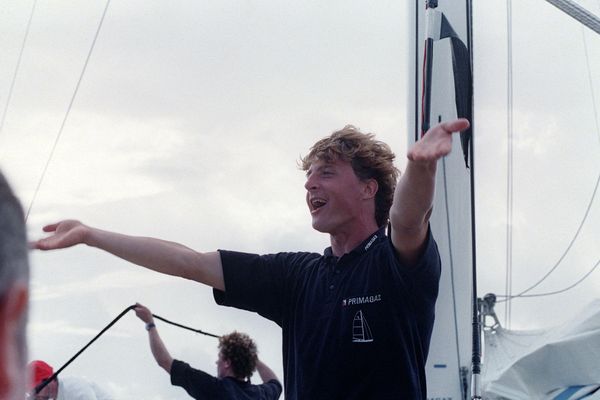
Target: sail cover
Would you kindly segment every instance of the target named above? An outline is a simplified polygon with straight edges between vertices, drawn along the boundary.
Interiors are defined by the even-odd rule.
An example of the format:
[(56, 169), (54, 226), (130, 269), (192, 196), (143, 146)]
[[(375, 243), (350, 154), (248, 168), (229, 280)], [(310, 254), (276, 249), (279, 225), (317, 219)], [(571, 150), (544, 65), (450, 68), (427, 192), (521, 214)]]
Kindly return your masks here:
[(561, 325), (547, 330), (527, 331), (514, 331), (501, 328), (485, 331), (485, 346), (482, 381), (485, 397), (491, 399), (504, 399), (521, 400), (538, 399), (567, 400), (600, 398), (598, 390), (600, 386), (600, 298), (584, 308), (583, 313)]
[[(442, 261), (442, 273), (433, 334), (426, 368), (428, 399), (465, 399), (468, 394), (469, 370), (472, 349), (471, 342), (472, 245), (471, 224), (471, 195), (470, 170), (466, 166), (460, 135), (454, 135), (453, 152), (439, 162), (436, 180), (436, 193), (431, 221), (431, 228), (438, 245)], [(452, 28), (452, 39), (442, 37), (449, 36), (438, 31), (438, 39), (429, 41), (430, 72), (424, 82), (424, 59), (427, 34), (425, 24), (425, 8), (422, 2), (407, 2), (409, 9), (411, 54), (413, 58), (409, 79), (408, 119), (409, 123), (409, 146), (420, 137), (423, 123), (433, 125), (440, 121), (447, 121), (457, 117), (457, 111), (455, 83), (456, 72), (453, 68), (456, 63), (452, 42), (457, 39), (467, 44), (468, 20), (468, 1), (456, 0), (439, 1), (438, 9)], [(425, 105), (422, 88), (430, 89), (429, 103)]]

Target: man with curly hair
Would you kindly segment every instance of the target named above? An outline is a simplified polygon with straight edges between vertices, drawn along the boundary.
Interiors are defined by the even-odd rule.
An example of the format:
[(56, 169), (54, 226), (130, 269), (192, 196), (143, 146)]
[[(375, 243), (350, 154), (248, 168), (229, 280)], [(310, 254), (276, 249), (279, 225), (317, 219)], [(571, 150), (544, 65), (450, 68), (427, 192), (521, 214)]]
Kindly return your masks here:
[[(151, 311), (146, 307), (138, 303), (135, 308), (136, 315), (143, 321), (148, 332), (151, 351), (156, 361), (171, 377), (172, 385), (183, 387), (189, 395), (196, 399), (227, 400), (275, 400), (279, 398), (282, 391), (282, 387), (274, 372), (258, 358), (256, 345), (252, 339), (244, 333), (234, 332), (219, 338), (219, 352), (217, 362), (217, 378), (201, 370), (192, 368), (189, 364), (172, 358), (158, 332)], [(258, 385), (250, 384), (250, 378), (256, 369), (264, 383)]]
[(301, 164), (306, 173), (306, 201), (314, 229), (329, 235), (331, 245), (322, 253), (297, 252), (260, 255), (221, 250), (201, 253), (175, 243), (149, 238), (123, 235), (87, 226), (77, 221), (69, 220), (46, 226), (43, 230), (54, 234), (37, 242), (36, 247), (43, 250), (70, 247), (81, 243), (102, 249), (131, 262), (159, 272), (194, 280), (213, 287), (216, 303), (253, 311), (277, 323), (282, 328), (285, 390), (285, 400), (367, 400), (426, 399), (425, 365), (429, 348), (439, 283), (441, 262), (429, 225), (433, 204), (437, 161), (451, 151), (453, 133), (468, 129), (469, 123), (465, 118), (442, 123), (428, 130), (408, 151), (405, 171), (396, 183), (398, 173), (393, 165), (394, 155), (387, 145), (351, 126), (345, 128), (316, 143)]

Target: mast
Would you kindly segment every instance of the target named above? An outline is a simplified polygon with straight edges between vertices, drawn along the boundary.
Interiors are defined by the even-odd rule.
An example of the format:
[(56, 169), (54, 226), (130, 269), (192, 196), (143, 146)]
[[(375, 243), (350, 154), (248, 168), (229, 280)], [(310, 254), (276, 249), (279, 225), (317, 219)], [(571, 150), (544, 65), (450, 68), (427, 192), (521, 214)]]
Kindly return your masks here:
[[(440, 161), (436, 177), (436, 193), (431, 220), (432, 231), (437, 242), (442, 262), (442, 273), (436, 311), (436, 318), (426, 367), (428, 398), (469, 399), (469, 378), (472, 355), (472, 319), (474, 284), (472, 267), (475, 259), (474, 237), (473, 178), (472, 142), (470, 130), (454, 136), (453, 152)], [(410, 2), (411, 30), (411, 53), (414, 57), (409, 78), (409, 145), (416, 141), (430, 126), (459, 116), (468, 118), (473, 125), (472, 110), (472, 89), (470, 47), (470, 0), (427, 1), (427, 10), (416, 2)]]

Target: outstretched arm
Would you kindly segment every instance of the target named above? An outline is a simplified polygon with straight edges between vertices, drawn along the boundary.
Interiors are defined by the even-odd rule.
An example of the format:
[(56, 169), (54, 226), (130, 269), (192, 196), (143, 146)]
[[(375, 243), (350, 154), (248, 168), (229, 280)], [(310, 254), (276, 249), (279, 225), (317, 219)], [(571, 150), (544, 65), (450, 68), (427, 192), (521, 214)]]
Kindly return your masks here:
[(264, 383), (265, 383), (271, 380), (275, 380), (279, 381), (276, 375), (273, 370), (272, 370), (265, 364), (259, 359), (258, 359), (256, 364), (256, 368), (263, 382)]
[(390, 220), (392, 227), (392, 241), (397, 252), (401, 259), (410, 265), (416, 262), (425, 243), (430, 215), (431, 215), (435, 190), (435, 180), (437, 161), (451, 151), (452, 145), (452, 133), (464, 130), (469, 126), (469, 122), (465, 119), (456, 120), (442, 123), (428, 130), (426, 134), (412, 146), (408, 153), (408, 162), (395, 190), (393, 203), (390, 212)]
[(158, 272), (181, 277), (200, 282), (220, 290), (225, 290), (224, 285), (221, 260), (218, 252), (200, 253), (182, 245), (176, 243), (153, 238), (132, 236), (102, 230), (87, 226), (78, 221), (72, 220), (67, 220), (43, 227), (44, 232), (52, 232), (51, 236), (39, 240), (33, 243), (33, 247), (42, 250), (50, 250), (70, 247), (79, 244), (84, 244), (101, 249), (128, 261)]
[(159, 366), (163, 368), (166, 372), (170, 374), (173, 361), (173, 359), (169, 353), (160, 337), (157, 329), (154, 325), (154, 320), (150, 310), (146, 307), (138, 303), (136, 303), (135, 311), (137, 316), (146, 324), (146, 328), (148, 332), (150, 347), (153, 355)]

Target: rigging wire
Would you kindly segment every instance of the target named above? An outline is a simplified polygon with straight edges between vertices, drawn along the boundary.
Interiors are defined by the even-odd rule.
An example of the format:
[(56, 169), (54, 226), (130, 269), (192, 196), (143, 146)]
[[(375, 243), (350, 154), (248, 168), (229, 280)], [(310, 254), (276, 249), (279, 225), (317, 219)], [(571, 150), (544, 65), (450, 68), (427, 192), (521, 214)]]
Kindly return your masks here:
[(512, 46), (512, 1), (508, 0), (507, 3), (507, 180), (506, 185), (507, 189), (506, 234), (506, 267), (505, 284), (506, 292), (509, 296), (505, 306), (505, 326), (510, 329), (511, 315), (511, 304), (510, 300), (512, 293), (512, 269), (513, 253), (512, 249), (513, 239), (513, 207), (514, 203), (513, 190), (513, 168), (514, 164), (513, 155), (513, 64), (512, 55), (513, 51)]
[(59, 129), (47, 160), (43, 169), (42, 173), (38, 182), (31, 201), (28, 207), (25, 217), (25, 221), (27, 222), (30, 213), (38, 194), (57, 146), (60, 139), (70, 112), (77, 94), (84, 75), (85, 73), (99, 34), (108, 9), (110, 4), (111, 0), (107, 0), (104, 10), (95, 33), (91, 46), (89, 50), (81, 72), (74, 91)]
[(7, 98), (0, 121), (0, 136), (2, 133), (3, 129), (7, 112), (11, 101), (15, 83), (19, 72), (23, 54), (25, 49), (30, 30), (31, 24), (37, 4), (37, 0), (34, 0), (32, 6), (31, 10), (27, 24), (24, 37), (22, 42), (14, 72), (12, 78), (8, 93)]
[(519, 297), (525, 297), (524, 294), (530, 291), (536, 287), (540, 284), (546, 279), (554, 272), (564, 259), (578, 237), (588, 217), (590, 211), (595, 199), (598, 189), (600, 185), (600, 174), (599, 172), (596, 182), (592, 195), (582, 219), (573, 237), (565, 250), (558, 260), (550, 270), (539, 280), (534, 284), (516, 295), (497, 295), (498, 297), (502, 297), (508, 299)]
[[(598, 139), (600, 145), (600, 126), (596, 104), (594, 85), (591, 70), (589, 58), (587, 42), (584, 28), (582, 25), (581, 28), (582, 36), (584, 52), (586, 63), (587, 68), (588, 84), (590, 91), (591, 98), (596, 129)], [(599, 3), (600, 6), (600, 0)]]
[[(533, 285), (515, 295), (508, 293), (504, 295), (496, 295), (506, 299), (498, 302), (509, 302), (511, 298), (526, 297), (535, 297), (560, 293), (570, 288), (575, 286), (574, 284), (563, 290), (540, 294), (524, 295), (538, 286), (554, 272), (562, 262), (574, 244), (580, 233), (584, 224), (588, 217), (591, 208), (595, 200), (598, 189), (600, 185), (600, 174), (599, 172), (593, 192), (583, 217), (573, 237), (560, 257), (547, 273)], [(592, 76), (587, 44), (584, 27), (581, 26), (584, 54), (586, 62), (588, 83), (590, 90), (595, 125), (598, 138), (600, 141), (600, 126), (595, 98), (594, 84)], [(590, 270), (582, 279), (585, 279), (591, 272)]]
[[(588, 276), (592, 274), (596, 268), (600, 265), (600, 259), (598, 259), (594, 266), (585, 274), (579, 280), (567, 287), (562, 289), (550, 292), (525, 295), (521, 295), (513, 296), (513, 298), (520, 297), (539, 297), (553, 295), (565, 292), (573, 288), (578, 285), (585, 280)], [(497, 300), (498, 303), (507, 301), (507, 299), (502, 300)], [(504, 297), (502, 296), (497, 296), (498, 297)]]

